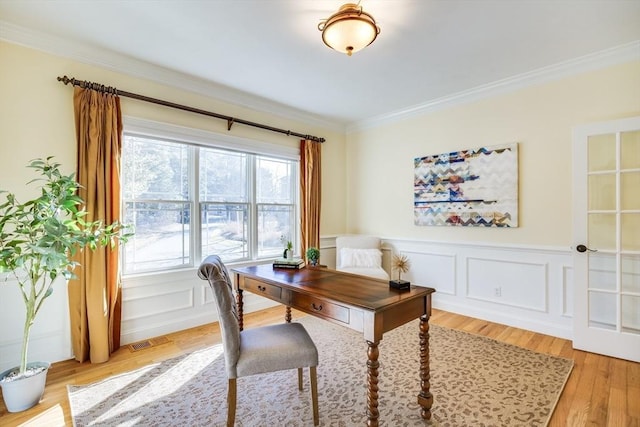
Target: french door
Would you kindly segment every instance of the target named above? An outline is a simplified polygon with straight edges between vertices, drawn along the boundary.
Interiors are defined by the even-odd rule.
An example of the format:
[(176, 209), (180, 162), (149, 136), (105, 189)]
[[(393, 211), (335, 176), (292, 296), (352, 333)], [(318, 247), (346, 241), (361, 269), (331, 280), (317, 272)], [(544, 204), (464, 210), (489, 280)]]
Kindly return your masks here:
[(574, 129), (573, 137), (574, 251), (574, 348), (640, 362), (640, 117), (581, 126)]

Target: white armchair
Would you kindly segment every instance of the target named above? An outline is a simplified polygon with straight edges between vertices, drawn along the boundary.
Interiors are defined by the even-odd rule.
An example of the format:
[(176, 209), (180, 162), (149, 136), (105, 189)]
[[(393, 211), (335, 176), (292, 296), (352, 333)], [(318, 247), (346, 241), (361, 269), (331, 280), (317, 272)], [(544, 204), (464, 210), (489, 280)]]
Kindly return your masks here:
[(389, 280), (389, 275), (382, 267), (382, 261), (381, 242), (380, 238), (374, 236), (354, 235), (340, 236), (336, 238), (336, 270), (377, 278), (385, 280)]

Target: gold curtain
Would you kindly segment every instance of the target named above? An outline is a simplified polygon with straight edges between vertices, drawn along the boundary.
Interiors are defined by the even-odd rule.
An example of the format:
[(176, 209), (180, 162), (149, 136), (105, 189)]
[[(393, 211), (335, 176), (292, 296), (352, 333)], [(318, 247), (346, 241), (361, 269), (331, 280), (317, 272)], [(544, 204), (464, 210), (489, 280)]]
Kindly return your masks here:
[(310, 140), (301, 140), (300, 148), (301, 166), (300, 182), (301, 192), (301, 247), (302, 253), (306, 258), (306, 248), (313, 247), (319, 248), (320, 242), (320, 221), (321, 199), (321, 144)]
[[(106, 225), (120, 219), (120, 162), (122, 139), (122, 115), (118, 96), (89, 89), (74, 88), (74, 107), (77, 143), (77, 167), (76, 178), (82, 187), (79, 192), (84, 201), (88, 220), (102, 219)], [(69, 281), (69, 303), (72, 341), (75, 358), (81, 362), (89, 360), (93, 363), (101, 363), (108, 360), (110, 354), (120, 347), (121, 301), (121, 288), (119, 272), (119, 252), (117, 244), (114, 249), (100, 248), (95, 251), (87, 250), (77, 254), (75, 260), (82, 265), (74, 270), (79, 279)]]

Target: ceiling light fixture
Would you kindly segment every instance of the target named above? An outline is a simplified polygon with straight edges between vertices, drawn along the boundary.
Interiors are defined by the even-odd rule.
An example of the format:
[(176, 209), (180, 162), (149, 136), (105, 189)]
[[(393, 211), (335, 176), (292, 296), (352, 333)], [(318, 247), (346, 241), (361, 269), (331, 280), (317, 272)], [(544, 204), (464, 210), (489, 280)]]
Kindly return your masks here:
[(339, 11), (320, 23), (318, 26), (318, 30), (322, 31), (322, 38), (324, 43), (331, 48), (340, 52), (345, 53), (349, 56), (371, 44), (380, 32), (380, 29), (371, 15), (363, 11), (362, 7), (358, 4), (351, 3), (347, 3), (340, 7)]

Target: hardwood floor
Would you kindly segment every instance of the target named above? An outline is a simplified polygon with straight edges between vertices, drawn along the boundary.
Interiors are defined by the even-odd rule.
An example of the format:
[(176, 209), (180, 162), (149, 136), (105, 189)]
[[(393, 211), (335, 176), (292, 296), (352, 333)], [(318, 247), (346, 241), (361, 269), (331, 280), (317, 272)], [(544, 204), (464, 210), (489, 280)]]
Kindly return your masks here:
[[(580, 426), (640, 427), (640, 364), (584, 352), (573, 350), (570, 341), (446, 312), (434, 310), (430, 323), (485, 336), (539, 352), (574, 359), (575, 366), (558, 403), (549, 425), (553, 427)], [(40, 404), (24, 412), (13, 414), (7, 412), (4, 403), (0, 401), (0, 426), (72, 426), (66, 388), (66, 384), (83, 384), (97, 381), (109, 376), (131, 370), (220, 342), (220, 335), (217, 322), (168, 335), (168, 342), (136, 352), (131, 352), (127, 345), (118, 350), (107, 363), (94, 365), (88, 363), (80, 364), (74, 361), (65, 361), (54, 364), (49, 372), (44, 397)], [(275, 307), (261, 312), (246, 314), (245, 325), (256, 326), (282, 321), (284, 313), (283, 307)], [(294, 319), (305, 314), (293, 311)]]

